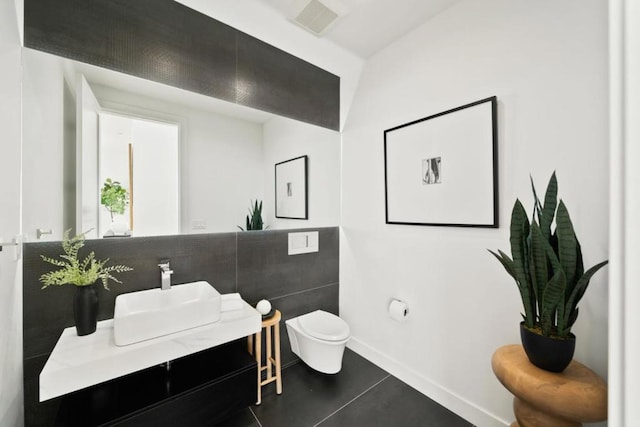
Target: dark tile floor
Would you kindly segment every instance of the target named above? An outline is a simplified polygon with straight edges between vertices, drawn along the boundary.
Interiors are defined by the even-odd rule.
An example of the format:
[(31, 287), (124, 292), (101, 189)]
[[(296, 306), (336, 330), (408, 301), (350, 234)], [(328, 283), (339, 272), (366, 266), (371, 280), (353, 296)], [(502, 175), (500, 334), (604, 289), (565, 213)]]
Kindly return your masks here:
[(421, 427), (467, 427), (472, 425), (461, 418), (347, 348), (344, 355), (342, 371), (336, 375), (325, 375), (312, 370), (303, 363), (298, 363), (283, 370), (283, 394), (275, 395), (275, 384), (263, 387), (263, 401), (261, 405), (248, 408), (220, 425), (226, 427), (354, 427), (362, 426)]

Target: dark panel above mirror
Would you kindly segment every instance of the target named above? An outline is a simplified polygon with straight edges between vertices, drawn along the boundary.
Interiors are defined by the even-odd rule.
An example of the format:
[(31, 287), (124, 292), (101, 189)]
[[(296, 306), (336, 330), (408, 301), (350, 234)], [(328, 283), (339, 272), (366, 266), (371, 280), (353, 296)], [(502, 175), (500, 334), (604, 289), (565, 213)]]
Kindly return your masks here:
[(339, 77), (246, 34), (239, 33), (237, 45), (237, 99), (239, 104), (296, 119), (294, 112), (298, 111), (304, 114), (308, 122), (338, 131), (339, 117), (335, 114), (340, 110), (339, 99), (340, 81)]
[(171, 0), (56, 0), (24, 0), (24, 46), (50, 53), (259, 109), (334, 130), (339, 130), (339, 77), (218, 21)]

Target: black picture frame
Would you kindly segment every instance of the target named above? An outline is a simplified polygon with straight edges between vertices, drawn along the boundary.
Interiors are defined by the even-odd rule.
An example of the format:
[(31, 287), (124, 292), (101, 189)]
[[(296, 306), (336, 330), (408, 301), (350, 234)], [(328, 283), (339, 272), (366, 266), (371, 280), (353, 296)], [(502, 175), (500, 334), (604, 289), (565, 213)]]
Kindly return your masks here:
[(304, 155), (275, 164), (275, 218), (292, 219), (308, 220), (308, 156)]
[(384, 131), (385, 211), (386, 224), (436, 226), (497, 228), (499, 224), (498, 195), (498, 154), (497, 97), (493, 96), (394, 127)]

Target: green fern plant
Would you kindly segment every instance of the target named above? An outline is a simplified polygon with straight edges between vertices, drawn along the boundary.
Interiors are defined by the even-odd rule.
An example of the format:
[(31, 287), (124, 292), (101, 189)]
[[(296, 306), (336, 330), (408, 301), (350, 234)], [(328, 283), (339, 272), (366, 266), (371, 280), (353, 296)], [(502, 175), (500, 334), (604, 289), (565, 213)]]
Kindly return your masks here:
[(262, 201), (258, 202), (257, 199), (254, 204), (249, 208), (249, 215), (246, 216), (246, 228), (239, 226), (238, 227), (241, 231), (262, 230), (269, 227), (264, 227), (262, 217)]
[(107, 178), (101, 190), (101, 204), (109, 211), (112, 223), (114, 220), (114, 214), (124, 215), (125, 209), (129, 202), (129, 195), (126, 189), (121, 186), (120, 182), (111, 180), (110, 178)]
[[(543, 203), (538, 198), (532, 178), (531, 182), (534, 199), (534, 207), (531, 223), (521, 202), (516, 200), (511, 214), (510, 235), (511, 257), (501, 251), (490, 251), (501, 263), (509, 275), (513, 277), (518, 287), (524, 308), (523, 318), (525, 327), (541, 335), (562, 338), (567, 338), (578, 315), (578, 304), (585, 292), (593, 275), (609, 262), (605, 260), (585, 271), (580, 243), (577, 239), (569, 213), (563, 201), (557, 199), (558, 186), (555, 171), (549, 181)], [(551, 230), (555, 218), (555, 230)]]
[(51, 258), (43, 255), (40, 256), (44, 261), (60, 268), (44, 274), (39, 279), (43, 284), (42, 289), (52, 285), (62, 285), (69, 284), (77, 286), (87, 286), (101, 280), (105, 289), (109, 290), (108, 284), (109, 280), (119, 283), (123, 283), (111, 274), (129, 271), (133, 269), (125, 265), (105, 266), (109, 259), (101, 260), (97, 260), (93, 251), (81, 261), (78, 257), (79, 250), (84, 246), (85, 237), (85, 233), (79, 234), (69, 239), (70, 229), (64, 232), (62, 246), (64, 254), (59, 256), (60, 259)]

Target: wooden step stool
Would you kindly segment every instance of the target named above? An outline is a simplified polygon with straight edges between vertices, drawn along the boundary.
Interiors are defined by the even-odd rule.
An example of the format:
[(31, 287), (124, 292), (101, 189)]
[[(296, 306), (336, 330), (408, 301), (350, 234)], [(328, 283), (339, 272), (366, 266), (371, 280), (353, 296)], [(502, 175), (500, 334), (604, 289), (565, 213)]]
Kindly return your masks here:
[[(266, 351), (265, 358), (266, 366), (262, 366), (262, 352), (261, 348), (262, 342), (262, 331), (257, 332), (255, 335), (248, 337), (248, 352), (255, 356), (257, 363), (257, 405), (261, 404), (261, 390), (263, 386), (272, 382), (276, 381), (276, 394), (282, 394), (282, 388), (280, 346), (280, 327), (281, 313), (277, 309), (272, 317), (262, 321), (262, 329), (266, 329)], [(266, 379), (262, 381), (262, 371), (267, 371)]]

